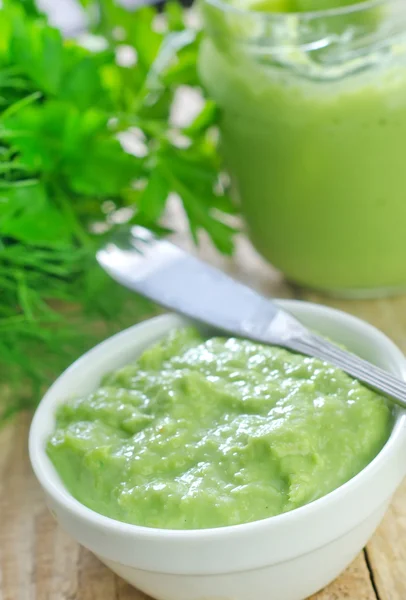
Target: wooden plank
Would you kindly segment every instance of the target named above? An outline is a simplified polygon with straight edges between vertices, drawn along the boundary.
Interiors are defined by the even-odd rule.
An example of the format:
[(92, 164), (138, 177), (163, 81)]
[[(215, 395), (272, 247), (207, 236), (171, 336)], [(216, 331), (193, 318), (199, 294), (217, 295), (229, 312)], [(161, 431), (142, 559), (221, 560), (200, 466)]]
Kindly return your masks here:
[(382, 524), (367, 547), (367, 554), (379, 600), (405, 600), (406, 594), (406, 481), (396, 495), (393, 503), (386, 515)]
[(35, 536), (34, 527), (37, 512), (44, 509), (41, 492), (33, 479), (27, 456), (27, 435), (28, 417), (20, 419), (13, 424), (7, 427), (1, 432), (0, 453), (2, 458), (1, 469), (0, 512), (1, 517), (0, 544), (0, 556), (3, 600), (29, 600), (33, 597), (32, 590), (32, 578), (34, 555), (33, 548)]
[(313, 596), (308, 600), (376, 600), (375, 592), (371, 582), (370, 575), (365, 559), (364, 553), (361, 553), (344, 574), (324, 590)]

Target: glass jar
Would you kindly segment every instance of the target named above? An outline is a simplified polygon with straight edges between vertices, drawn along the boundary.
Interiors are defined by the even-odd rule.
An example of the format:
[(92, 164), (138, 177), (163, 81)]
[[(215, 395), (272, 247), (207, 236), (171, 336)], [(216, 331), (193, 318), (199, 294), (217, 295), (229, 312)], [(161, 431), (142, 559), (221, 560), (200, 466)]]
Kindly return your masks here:
[(202, 9), (206, 32), (199, 56), (199, 68), (204, 84), (221, 109), (221, 135), (223, 152), (252, 242), (260, 253), (292, 281), (336, 295), (365, 297), (406, 290), (406, 0), (366, 0), (342, 8), (294, 14), (249, 11), (229, 4), (224, 0), (203, 0)]

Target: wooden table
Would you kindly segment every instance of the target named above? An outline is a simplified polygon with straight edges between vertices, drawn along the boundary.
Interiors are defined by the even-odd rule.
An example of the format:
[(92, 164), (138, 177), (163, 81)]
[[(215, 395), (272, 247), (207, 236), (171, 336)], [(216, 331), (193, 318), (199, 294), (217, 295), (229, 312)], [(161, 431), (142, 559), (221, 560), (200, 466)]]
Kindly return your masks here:
[[(31, 416), (25, 414), (0, 432), (0, 468), (1, 472), (0, 505), (0, 600), (147, 600), (146, 596), (130, 587), (102, 565), (86, 550), (81, 548), (58, 527), (47, 510), (40, 490), (32, 474), (27, 455), (27, 433)], [(406, 484), (399, 491), (379, 530), (363, 552), (339, 579), (311, 600), (406, 600)], [(289, 287), (275, 271), (260, 260), (245, 240), (241, 238), (234, 260), (220, 258), (210, 249), (205, 248), (204, 253), (206, 259), (218, 264), (249, 284), (270, 295), (282, 297), (295, 297), (324, 303), (347, 311), (363, 318), (380, 328), (406, 351), (406, 297), (374, 301), (334, 301)]]

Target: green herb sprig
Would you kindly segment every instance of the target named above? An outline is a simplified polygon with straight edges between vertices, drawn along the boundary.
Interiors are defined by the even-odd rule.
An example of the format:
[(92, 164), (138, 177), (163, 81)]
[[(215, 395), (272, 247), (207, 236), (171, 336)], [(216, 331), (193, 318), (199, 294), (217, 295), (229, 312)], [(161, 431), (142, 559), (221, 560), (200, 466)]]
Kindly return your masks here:
[[(109, 280), (94, 262), (95, 251), (117, 223), (117, 215), (124, 211), (129, 223), (138, 223), (162, 232), (161, 219), (171, 193), (177, 193), (183, 204), (192, 235), (197, 242), (199, 229), (204, 229), (221, 252), (232, 253), (234, 229), (227, 223), (226, 215), (235, 209), (221, 180), (222, 166), (213, 132), (218, 116), (214, 103), (207, 98), (200, 113), (188, 127), (176, 127), (171, 118), (175, 96), (182, 85), (201, 88), (195, 63), (201, 34), (185, 25), (183, 11), (177, 4), (168, 5), (161, 30), (156, 29), (157, 10), (148, 6), (130, 14), (110, 0), (100, 1), (94, 32), (103, 36), (103, 50), (89, 51), (77, 41), (64, 39), (37, 10), (33, 1), (4, 0), (0, 15), (0, 382), (11, 393), (1, 395), (0, 419), (37, 402), (41, 389), (72, 359), (102, 337), (157, 310), (146, 301), (128, 293)], [(132, 131), (143, 148), (136, 156), (125, 151), (119, 136)], [(122, 65), (117, 58), (124, 47), (135, 49), (135, 64)]]

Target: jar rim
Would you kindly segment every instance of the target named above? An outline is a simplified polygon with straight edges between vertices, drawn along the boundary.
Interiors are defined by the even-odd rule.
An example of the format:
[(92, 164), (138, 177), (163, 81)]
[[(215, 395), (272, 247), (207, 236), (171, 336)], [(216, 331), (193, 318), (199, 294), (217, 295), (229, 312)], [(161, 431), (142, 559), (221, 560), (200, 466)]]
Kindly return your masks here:
[(300, 12), (291, 12), (287, 13), (281, 12), (271, 12), (239, 7), (227, 2), (227, 0), (203, 0), (208, 4), (210, 4), (217, 9), (221, 10), (225, 13), (229, 13), (240, 16), (254, 15), (271, 22), (279, 22), (288, 18), (290, 19), (294, 18), (309, 21), (329, 17), (336, 17), (361, 13), (368, 10), (376, 8), (385, 4), (398, 2), (400, 0), (366, 0), (345, 6), (334, 8)]

